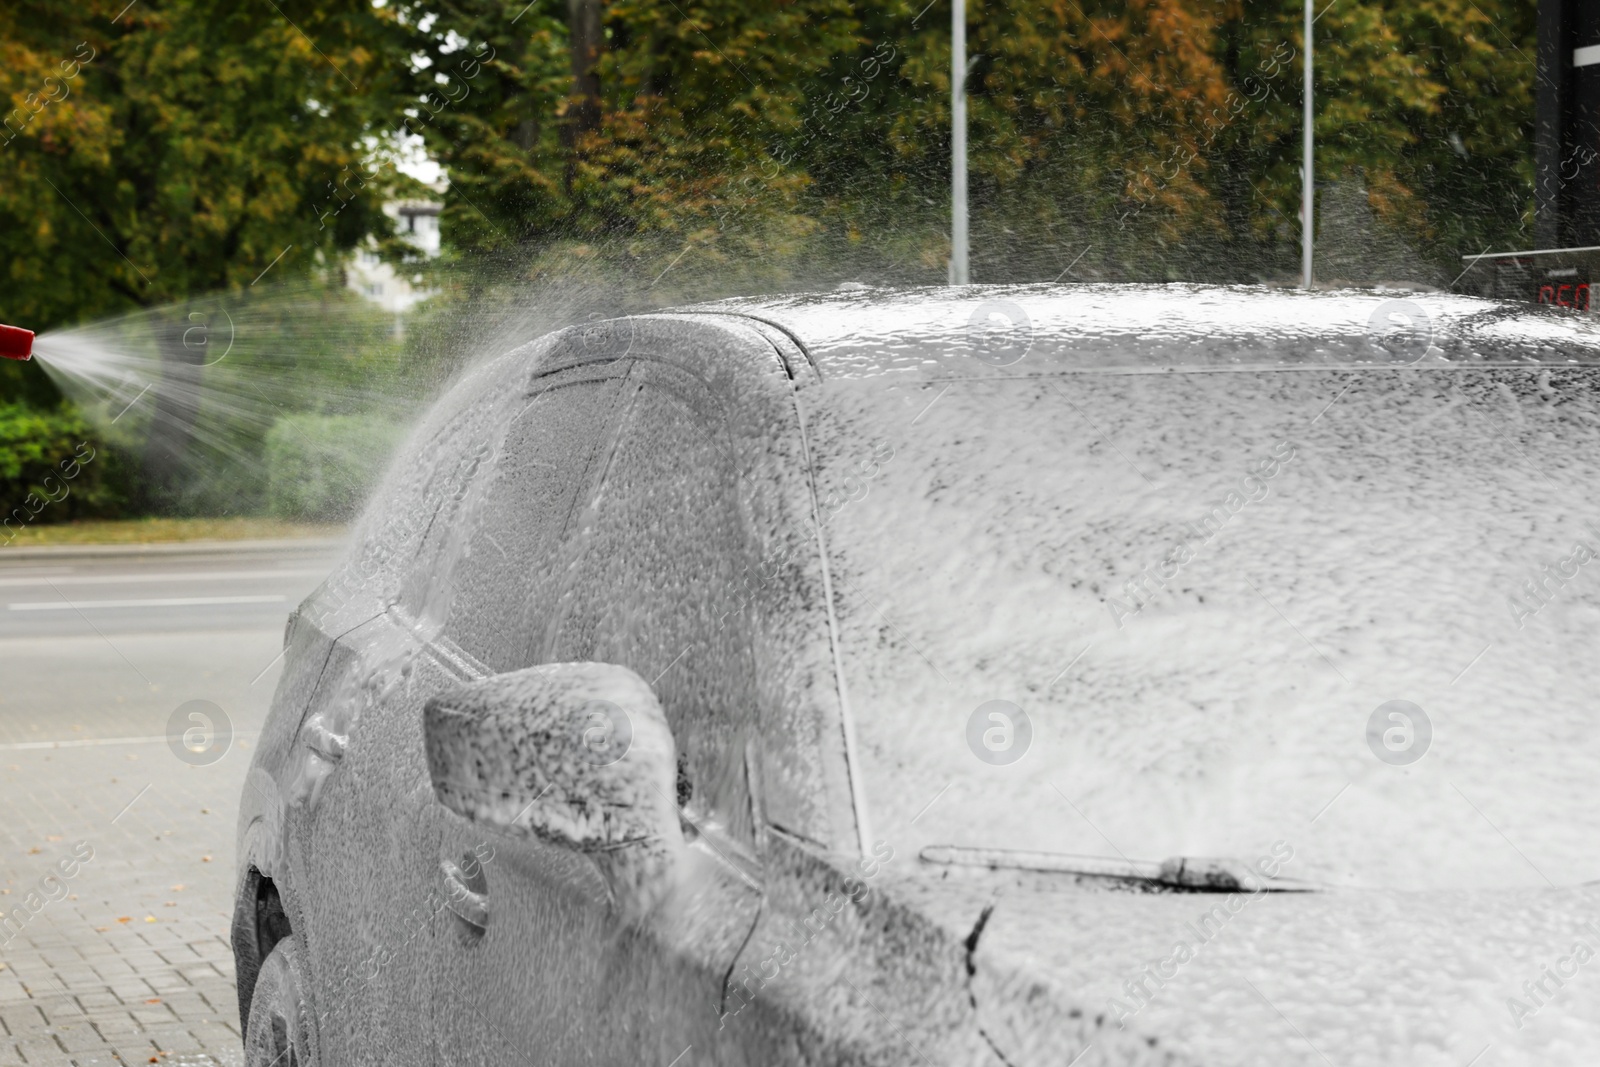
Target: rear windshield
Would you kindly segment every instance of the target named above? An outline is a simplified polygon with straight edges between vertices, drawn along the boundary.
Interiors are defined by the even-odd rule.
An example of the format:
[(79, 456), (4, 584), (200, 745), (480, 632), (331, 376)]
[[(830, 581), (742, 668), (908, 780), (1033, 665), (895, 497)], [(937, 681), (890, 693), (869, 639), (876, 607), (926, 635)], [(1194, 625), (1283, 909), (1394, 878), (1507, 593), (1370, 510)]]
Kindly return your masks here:
[(1579, 367), (1062, 375), (1004, 380), (827, 382), (812, 432), (858, 752), (873, 834), (901, 846), (955, 845), (1153, 860), (1179, 855), (1256, 858), (1283, 840), (1295, 850), (1282, 875), (1335, 884), (1415, 888), (1562, 884), (1599, 878), (1600, 767), (1600, 566), (1596, 486), (1600, 486), (1600, 371)]

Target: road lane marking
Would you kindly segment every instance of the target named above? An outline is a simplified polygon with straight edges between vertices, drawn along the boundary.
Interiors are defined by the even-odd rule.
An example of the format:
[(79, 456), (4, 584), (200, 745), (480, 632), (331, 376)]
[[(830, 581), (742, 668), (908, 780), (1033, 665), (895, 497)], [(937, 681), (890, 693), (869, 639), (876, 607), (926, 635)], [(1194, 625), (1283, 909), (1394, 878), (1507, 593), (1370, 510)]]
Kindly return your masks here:
[(17, 751), (124, 744), (147, 744), (168, 741), (167, 737), (163, 735), (148, 737), (98, 738), (49, 741), (40, 741), (0, 744), (0, 751)]
[[(165, 735), (154, 736), (107, 738), (89, 738), (43, 741), (0, 743), (0, 751), (19, 751), (100, 746), (167, 743), (171, 739)], [(235, 738), (254, 736), (255, 731), (241, 731), (234, 734)]]
[(64, 603), (42, 602), (10, 603), (7, 608), (12, 611), (37, 611), (97, 609), (176, 607), (282, 603), (288, 599), (282, 595), (263, 595), (257, 596), (206, 597), (124, 600), (85, 601)]

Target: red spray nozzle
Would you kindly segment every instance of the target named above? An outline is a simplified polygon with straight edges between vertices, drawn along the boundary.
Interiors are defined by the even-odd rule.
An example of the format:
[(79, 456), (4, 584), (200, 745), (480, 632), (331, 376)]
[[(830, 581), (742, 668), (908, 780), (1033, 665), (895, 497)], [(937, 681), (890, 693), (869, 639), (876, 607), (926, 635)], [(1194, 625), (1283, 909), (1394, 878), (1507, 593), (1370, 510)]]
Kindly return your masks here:
[(0, 324), (0, 357), (22, 361), (31, 360), (34, 332), (24, 329)]

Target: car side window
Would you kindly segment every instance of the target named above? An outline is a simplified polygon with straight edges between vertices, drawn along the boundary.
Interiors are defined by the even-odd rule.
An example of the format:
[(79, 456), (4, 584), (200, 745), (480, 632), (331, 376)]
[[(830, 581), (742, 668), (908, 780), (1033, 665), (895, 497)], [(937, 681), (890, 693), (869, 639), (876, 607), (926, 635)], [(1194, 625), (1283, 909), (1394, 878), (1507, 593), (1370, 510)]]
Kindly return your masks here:
[(537, 649), (555, 613), (573, 549), (568, 544), (573, 509), (586, 503), (617, 428), (617, 403), (624, 383), (615, 377), (555, 384), (533, 394), (520, 408), (498, 449), (483, 457), (477, 475), (479, 486), (441, 487), (463, 497), (428, 536), (432, 570), (449, 576), (449, 615), (444, 635), (495, 673), (537, 664)]
[(592, 502), (574, 513), (570, 536), (577, 560), (543, 659), (605, 661), (627, 666), (652, 685), (664, 708), (680, 753), (679, 801), (710, 818), (735, 841), (753, 842), (753, 820), (745, 748), (755, 726), (754, 660), (749, 633), (724, 602), (746, 560), (746, 534), (738, 499), (739, 474), (733, 450), (695, 394), (700, 387), (677, 372), (643, 362), (636, 364), (622, 403), (621, 430)]

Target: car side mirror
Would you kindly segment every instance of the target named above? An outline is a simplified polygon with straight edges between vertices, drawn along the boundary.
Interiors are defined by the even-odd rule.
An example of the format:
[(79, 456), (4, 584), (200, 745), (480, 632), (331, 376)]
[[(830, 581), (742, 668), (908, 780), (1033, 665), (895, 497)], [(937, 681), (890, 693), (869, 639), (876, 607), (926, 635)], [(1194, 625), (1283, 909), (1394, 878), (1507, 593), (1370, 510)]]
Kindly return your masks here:
[(466, 818), (587, 855), (604, 875), (617, 909), (628, 917), (642, 916), (671, 890), (685, 845), (675, 799), (677, 768), (675, 745), (658, 700), (648, 684), (628, 668), (604, 663), (581, 662), (542, 665), (494, 676), (440, 693), (427, 701), (423, 710), (426, 757), (435, 794), (446, 807)]

